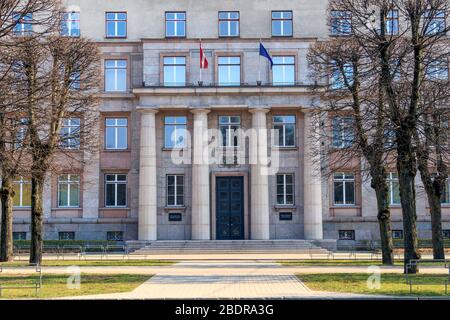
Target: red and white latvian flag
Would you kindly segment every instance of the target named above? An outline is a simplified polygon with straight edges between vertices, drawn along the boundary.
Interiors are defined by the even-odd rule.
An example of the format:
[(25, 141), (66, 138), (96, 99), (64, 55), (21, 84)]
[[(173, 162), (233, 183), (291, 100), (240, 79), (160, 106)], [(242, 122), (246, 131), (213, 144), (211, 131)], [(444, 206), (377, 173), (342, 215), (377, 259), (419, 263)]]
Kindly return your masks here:
[(200, 40), (200, 69), (207, 69), (208, 67), (208, 61), (204, 52), (202, 48), (202, 45)]

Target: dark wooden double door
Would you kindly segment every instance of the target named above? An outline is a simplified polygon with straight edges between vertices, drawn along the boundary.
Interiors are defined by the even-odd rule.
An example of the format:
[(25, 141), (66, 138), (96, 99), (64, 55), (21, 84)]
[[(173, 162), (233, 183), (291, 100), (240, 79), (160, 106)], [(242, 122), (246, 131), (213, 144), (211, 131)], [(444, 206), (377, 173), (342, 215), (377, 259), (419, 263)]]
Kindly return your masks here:
[(216, 177), (216, 238), (219, 240), (233, 240), (244, 239), (244, 194), (243, 177)]

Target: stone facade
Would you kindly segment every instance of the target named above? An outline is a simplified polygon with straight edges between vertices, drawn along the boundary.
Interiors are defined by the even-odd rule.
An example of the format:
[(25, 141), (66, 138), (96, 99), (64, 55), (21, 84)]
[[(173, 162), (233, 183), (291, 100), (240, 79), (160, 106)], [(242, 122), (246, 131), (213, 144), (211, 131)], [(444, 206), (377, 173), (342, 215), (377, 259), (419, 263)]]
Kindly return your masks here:
[[(338, 239), (340, 230), (354, 230), (356, 240), (379, 239), (374, 192), (364, 177), (356, 177), (356, 203), (352, 206), (332, 206), (332, 182), (320, 172), (320, 159), (314, 158), (315, 150), (321, 144), (307, 137), (312, 130), (310, 111), (321, 107), (312, 89), (313, 84), (308, 76), (307, 52), (310, 44), (328, 37), (329, 32), (326, 19), (327, 0), (287, 0), (271, 1), (249, 0), (214, 1), (156, 0), (66, 0), (68, 9), (80, 13), (80, 34), (99, 43), (103, 60), (123, 60), (127, 61), (126, 90), (122, 92), (103, 92), (100, 110), (99, 136), (101, 148), (98, 155), (92, 156), (86, 167), (76, 169), (82, 176), (79, 208), (59, 208), (57, 198), (57, 176), (50, 174), (45, 191), (45, 230), (47, 239), (57, 239), (61, 232), (75, 232), (75, 239), (106, 239), (108, 232), (122, 232), (123, 240), (217, 239), (217, 177), (242, 177), (242, 215), (244, 227), (242, 239)], [(243, 161), (237, 165), (205, 164), (204, 146), (209, 144), (202, 135), (208, 129), (218, 129), (219, 116), (240, 116), (242, 130), (255, 129), (258, 133), (258, 140), (242, 140), (238, 149)], [(185, 148), (177, 151), (190, 163), (174, 164), (172, 157), (174, 150), (164, 146), (164, 120), (166, 116), (185, 116), (190, 137)], [(260, 40), (272, 56), (293, 56), (295, 61), (295, 85), (272, 86), (272, 72), (266, 60), (258, 58)], [(127, 206), (114, 208), (105, 206), (105, 176), (110, 173), (127, 175)], [(280, 115), (295, 115), (295, 146), (275, 149), (272, 143), (273, 117)], [(127, 118), (127, 148), (123, 150), (106, 150), (105, 145), (105, 118)], [(168, 56), (186, 57), (186, 86), (163, 87), (163, 59)], [(218, 60), (220, 56), (240, 56), (240, 86), (218, 86)], [(294, 205), (276, 205), (276, 173), (292, 174), (294, 181)], [(239, 11), (239, 37), (218, 37), (218, 11)], [(110, 38), (105, 36), (105, 12), (127, 12), (126, 37)], [(293, 36), (272, 37), (271, 14), (273, 10), (292, 11)], [(186, 12), (186, 37), (166, 38), (165, 33), (165, 11)], [(184, 176), (184, 204), (179, 207), (167, 206), (167, 178), (168, 174)], [(429, 214), (424, 196), (418, 193), (419, 236), (430, 238)], [(14, 232), (29, 232), (29, 209), (16, 207)], [(279, 154), (279, 169), (266, 176), (267, 166), (264, 162), (251, 163), (251, 157), (266, 157)], [(202, 71), (203, 86), (196, 85), (200, 79), (199, 42), (200, 38), (210, 67)], [(400, 208), (393, 206), (394, 229), (402, 230)], [(444, 229), (450, 229), (450, 204), (443, 211)], [(169, 215), (181, 212), (181, 221), (169, 221)], [(291, 220), (280, 219), (280, 213), (291, 215)]]

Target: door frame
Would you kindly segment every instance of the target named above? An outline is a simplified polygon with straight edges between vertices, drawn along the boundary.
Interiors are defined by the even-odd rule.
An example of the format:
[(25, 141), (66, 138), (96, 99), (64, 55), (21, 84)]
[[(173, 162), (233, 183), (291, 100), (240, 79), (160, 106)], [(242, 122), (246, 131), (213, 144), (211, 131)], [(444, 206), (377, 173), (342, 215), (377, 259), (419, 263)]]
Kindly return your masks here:
[(250, 222), (249, 219), (249, 213), (248, 188), (248, 172), (211, 172), (211, 225), (211, 239), (216, 240), (216, 177), (243, 177), (243, 182), (244, 216), (244, 239), (247, 240), (249, 239)]

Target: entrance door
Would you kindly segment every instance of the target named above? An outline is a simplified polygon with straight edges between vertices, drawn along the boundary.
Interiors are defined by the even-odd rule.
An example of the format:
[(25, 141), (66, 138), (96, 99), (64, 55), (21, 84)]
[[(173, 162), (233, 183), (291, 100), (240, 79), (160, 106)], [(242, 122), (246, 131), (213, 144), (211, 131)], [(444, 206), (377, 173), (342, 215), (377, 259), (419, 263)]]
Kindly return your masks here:
[(244, 207), (243, 184), (243, 177), (216, 177), (216, 238), (219, 240), (244, 239)]

